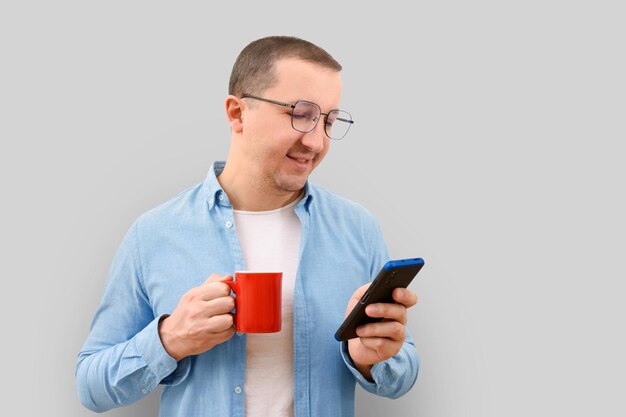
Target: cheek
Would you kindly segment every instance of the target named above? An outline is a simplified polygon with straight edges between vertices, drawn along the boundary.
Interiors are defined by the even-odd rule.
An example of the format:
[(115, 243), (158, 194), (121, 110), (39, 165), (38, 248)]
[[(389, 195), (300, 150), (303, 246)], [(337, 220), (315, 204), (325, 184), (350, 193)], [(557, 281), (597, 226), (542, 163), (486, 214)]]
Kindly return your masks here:
[(287, 129), (277, 129), (275, 132), (272, 143), (275, 151), (284, 155), (285, 155), (292, 150), (301, 148), (301, 141), (304, 134), (295, 130), (289, 125)]
[(299, 138), (303, 134), (292, 128), (290, 117), (268, 117), (255, 120), (255, 125), (250, 131), (251, 136), (259, 136), (263, 138), (263, 140), (268, 141), (268, 146), (279, 146), (285, 144), (294, 144)]

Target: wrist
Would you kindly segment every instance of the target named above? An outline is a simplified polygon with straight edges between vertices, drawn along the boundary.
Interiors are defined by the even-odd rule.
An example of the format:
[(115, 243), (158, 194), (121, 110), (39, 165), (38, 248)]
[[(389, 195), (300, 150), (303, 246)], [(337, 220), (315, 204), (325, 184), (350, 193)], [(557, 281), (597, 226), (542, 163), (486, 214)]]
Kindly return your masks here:
[(373, 382), (373, 377), (371, 373), (371, 368), (372, 370), (373, 365), (365, 365), (359, 364), (353, 361), (355, 367), (368, 381)]
[(172, 328), (171, 324), (171, 320), (167, 319), (171, 316), (168, 314), (161, 316), (158, 326), (158, 331), (161, 342), (166, 352), (173, 358), (178, 362), (183, 359), (187, 355), (184, 355), (178, 347), (180, 345), (177, 341), (177, 338)]
[(347, 348), (346, 350), (349, 358), (355, 368), (369, 381), (374, 381), (372, 376), (371, 371), (373, 364), (363, 364), (354, 359), (356, 355), (352, 352), (356, 349), (356, 345), (361, 342), (357, 339), (353, 339), (343, 343), (347, 343)]

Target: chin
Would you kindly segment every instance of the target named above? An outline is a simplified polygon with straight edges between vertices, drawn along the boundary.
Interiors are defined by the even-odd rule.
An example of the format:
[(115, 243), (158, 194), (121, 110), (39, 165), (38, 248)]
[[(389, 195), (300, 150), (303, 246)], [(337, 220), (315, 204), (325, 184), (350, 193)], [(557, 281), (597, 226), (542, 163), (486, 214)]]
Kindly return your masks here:
[(303, 177), (279, 178), (275, 181), (276, 188), (282, 191), (289, 192), (295, 192), (299, 191), (303, 189), (307, 180), (308, 176)]

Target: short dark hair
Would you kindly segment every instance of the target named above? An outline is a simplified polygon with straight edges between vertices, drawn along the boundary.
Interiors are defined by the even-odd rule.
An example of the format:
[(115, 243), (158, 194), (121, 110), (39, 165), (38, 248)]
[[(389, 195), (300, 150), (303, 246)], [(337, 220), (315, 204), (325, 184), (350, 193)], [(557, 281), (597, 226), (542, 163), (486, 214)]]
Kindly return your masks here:
[(285, 58), (295, 58), (314, 63), (332, 70), (341, 71), (342, 66), (325, 50), (310, 42), (296, 37), (286, 36), (270, 36), (253, 41), (244, 48), (235, 61), (231, 74), (229, 84), (229, 94), (239, 97), (244, 94), (254, 94), (259, 95), (277, 82), (274, 70), (274, 64), (277, 60)]

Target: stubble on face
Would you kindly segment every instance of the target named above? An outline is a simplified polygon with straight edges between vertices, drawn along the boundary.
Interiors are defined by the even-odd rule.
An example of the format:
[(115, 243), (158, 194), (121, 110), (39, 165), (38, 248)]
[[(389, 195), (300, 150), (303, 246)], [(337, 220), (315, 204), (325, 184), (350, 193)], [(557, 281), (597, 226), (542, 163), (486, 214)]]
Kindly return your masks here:
[[(260, 154), (255, 155), (261, 163), (257, 166), (263, 169), (258, 169), (253, 178), (258, 189), (271, 190), (278, 194), (288, 194), (302, 191), (309, 176), (319, 163), (323, 157), (318, 154), (312, 154), (310, 149), (298, 144), (293, 147), (284, 155), (279, 155), (283, 160), (278, 160), (276, 155), (269, 152), (266, 155)], [(283, 165), (290, 162), (287, 159), (289, 154), (294, 155), (305, 156), (312, 158), (310, 168), (301, 173), (297, 173), (285, 172)], [(275, 160), (275, 168), (270, 170), (266, 164), (268, 160)]]

